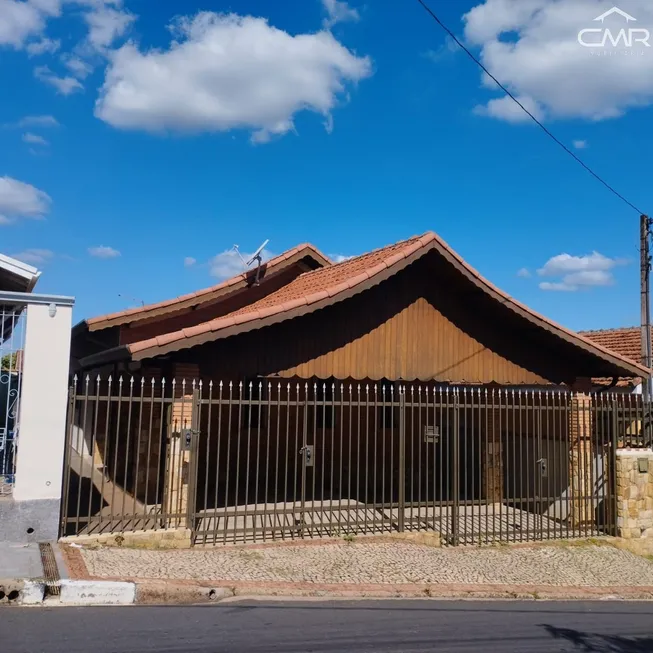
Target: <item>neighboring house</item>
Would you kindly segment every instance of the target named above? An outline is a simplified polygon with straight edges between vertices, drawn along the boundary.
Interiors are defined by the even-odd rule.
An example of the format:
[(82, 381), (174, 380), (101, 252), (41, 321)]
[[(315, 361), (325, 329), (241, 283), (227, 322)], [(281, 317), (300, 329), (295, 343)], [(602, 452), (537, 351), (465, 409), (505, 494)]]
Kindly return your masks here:
[[(76, 375), (69, 482), (64, 524), (66, 533), (131, 530), (187, 525), (203, 541), (340, 532), (365, 532), (430, 524), (454, 542), (507, 537), (542, 537), (554, 527), (565, 533), (572, 524), (591, 523), (590, 532), (614, 523), (605, 468), (612, 441), (609, 428), (618, 423), (619, 438), (628, 435), (623, 406), (603, 404), (603, 395), (588, 397), (592, 378), (629, 378), (646, 375), (646, 369), (635, 361), (540, 316), (489, 283), (431, 231), (334, 265), (312, 245), (302, 245), (221, 284), (164, 302), (85, 320), (73, 328), (72, 363)], [(633, 402), (629, 415), (642, 408)]]
[[(14, 479), (16, 446), (18, 429), (18, 415), (21, 383), (24, 328), (24, 304), (6, 298), (0, 297), (0, 496), (10, 494), (13, 486)], [(41, 274), (37, 269), (0, 253), (0, 293), (31, 293)]]
[[(642, 360), (641, 349), (641, 327), (627, 327), (619, 328), (589, 331), (581, 331), (581, 335), (614, 352), (634, 362)], [(596, 378), (592, 380), (596, 387), (604, 389), (608, 387), (621, 391), (630, 392), (641, 394), (642, 390), (642, 380), (641, 376), (621, 378), (617, 380), (608, 378)]]

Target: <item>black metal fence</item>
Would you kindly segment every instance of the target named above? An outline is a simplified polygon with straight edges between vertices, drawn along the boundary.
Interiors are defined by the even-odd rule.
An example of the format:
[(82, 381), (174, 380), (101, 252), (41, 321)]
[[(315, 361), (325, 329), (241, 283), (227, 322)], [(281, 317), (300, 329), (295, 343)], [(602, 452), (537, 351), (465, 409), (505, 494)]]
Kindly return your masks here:
[(195, 543), (212, 544), (424, 530), (439, 532), (448, 544), (476, 544), (615, 534), (616, 514), (614, 464), (617, 447), (645, 445), (649, 431), (648, 406), (638, 395), (607, 393), (582, 395), (561, 391), (443, 386), (386, 382), (369, 383), (288, 381), (237, 383), (177, 382), (111, 378), (87, 380), (71, 389), (62, 526), (62, 535), (156, 529), (191, 528)]

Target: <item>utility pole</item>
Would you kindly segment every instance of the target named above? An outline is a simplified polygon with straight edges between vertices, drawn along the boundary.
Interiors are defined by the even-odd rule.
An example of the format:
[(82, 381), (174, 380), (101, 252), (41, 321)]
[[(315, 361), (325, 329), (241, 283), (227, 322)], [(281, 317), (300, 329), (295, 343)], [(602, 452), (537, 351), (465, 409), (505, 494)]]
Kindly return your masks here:
[[(641, 288), (641, 361), (650, 371), (652, 363), (651, 318), (650, 309), (650, 283), (651, 263), (650, 246), (652, 221), (647, 215), (642, 215), (640, 219), (640, 266)], [(649, 399), (653, 390), (651, 372), (645, 382), (644, 395)]]

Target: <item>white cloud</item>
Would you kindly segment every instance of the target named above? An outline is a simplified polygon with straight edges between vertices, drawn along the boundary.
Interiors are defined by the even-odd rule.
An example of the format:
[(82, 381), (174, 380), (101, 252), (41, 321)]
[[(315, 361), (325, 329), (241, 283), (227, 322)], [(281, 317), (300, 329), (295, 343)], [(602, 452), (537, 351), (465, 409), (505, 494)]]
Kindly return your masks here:
[(252, 140), (260, 144), (294, 129), (293, 116), (303, 110), (310, 110), (328, 117), (345, 91), (347, 83), (356, 83), (372, 74), (372, 66), (369, 57), (359, 57), (341, 45), (329, 31), (293, 35), (270, 26), (265, 19), (203, 12), (191, 18), (181, 18), (171, 28), (176, 38), (167, 49), (142, 51), (131, 42), (110, 54), (110, 62), (95, 112), (98, 117), (118, 128), (157, 131), (217, 132), (240, 128), (253, 130)]
[(134, 15), (128, 12), (110, 7), (101, 1), (93, 10), (86, 13), (85, 17), (89, 30), (87, 40), (91, 47), (99, 51), (101, 51), (113, 44), (115, 40), (123, 36), (136, 18)]
[(355, 255), (332, 254), (331, 254), (327, 257), (334, 263), (340, 263), (351, 259), (355, 257)]
[(28, 39), (40, 36), (45, 28), (47, 20), (50, 16), (56, 16), (59, 12), (59, 2), (44, 2), (16, 0), (0, 0), (0, 46), (8, 46), (18, 49), (22, 49)]
[[(477, 105), (474, 109), (475, 114), (499, 119), (514, 123), (526, 123), (532, 120), (522, 108), (509, 97), (503, 97), (490, 100), (486, 105)], [(521, 96), (517, 98), (528, 111), (539, 120), (544, 119), (544, 113), (540, 105), (535, 102), (531, 97)]]
[(93, 68), (88, 62), (75, 55), (67, 54), (61, 58), (64, 64), (73, 75), (79, 79), (84, 79), (92, 72)]
[(26, 116), (17, 122), (16, 126), (21, 128), (30, 126), (47, 127), (58, 127), (59, 125), (58, 121), (51, 115), (35, 115), (31, 116)]
[(96, 258), (107, 259), (116, 258), (121, 256), (121, 253), (117, 250), (109, 246), (102, 246), (89, 247), (88, 250), (89, 255)]
[(30, 56), (36, 56), (47, 53), (53, 53), (59, 50), (61, 44), (60, 40), (55, 40), (44, 37), (38, 41), (32, 42), (27, 44), (26, 49)]
[(184, 266), (187, 267), (191, 267), (195, 265), (197, 261), (195, 258), (189, 256), (184, 258)]
[[(208, 263), (211, 276), (224, 280), (243, 273), (248, 269), (243, 263), (241, 257), (247, 261), (251, 258), (252, 254), (241, 252), (240, 256), (234, 249), (230, 249), (223, 252), (211, 258)], [(262, 252), (262, 259), (264, 263), (275, 255), (269, 251), (264, 249)]]
[(23, 142), (31, 144), (47, 146), (49, 143), (46, 139), (39, 135), (31, 132), (25, 132), (22, 137)]
[(615, 281), (612, 271), (615, 267), (628, 264), (629, 260), (616, 258), (609, 258), (597, 252), (583, 256), (574, 256), (564, 253), (550, 258), (543, 267), (537, 270), (538, 275), (546, 277), (561, 277), (560, 281), (544, 281), (539, 284), (540, 289), (552, 291), (575, 291), (588, 288), (614, 285)]
[[(482, 60), (486, 67), (516, 95), (526, 98), (539, 108), (543, 118), (576, 118), (599, 120), (620, 116), (629, 109), (653, 104), (653, 49), (639, 43), (628, 50), (622, 46), (614, 49), (609, 41), (606, 48), (586, 48), (578, 42), (579, 31), (586, 28), (610, 28), (614, 35), (627, 26), (625, 20), (617, 14), (607, 18), (603, 24), (594, 22), (595, 18), (613, 5), (613, 0), (485, 0), (463, 16), (466, 38), (471, 45), (480, 47)], [(649, 0), (629, 0), (627, 11), (637, 18), (637, 27), (653, 30), (653, 3)], [(487, 115), (500, 119), (515, 121), (514, 113), (504, 105), (487, 104)], [(486, 76), (481, 83), (489, 87)]]
[(529, 278), (532, 276), (530, 272), (527, 268), (522, 268), (517, 272), (517, 276), (521, 278)]
[(460, 48), (457, 44), (451, 37), (447, 36), (443, 45), (436, 49), (429, 49), (422, 53), (422, 56), (434, 63), (439, 63), (448, 59), (459, 52)]
[(48, 66), (39, 66), (34, 69), (34, 74), (37, 79), (56, 88), (58, 92), (65, 96), (69, 95), (75, 91), (83, 89), (83, 85), (78, 80), (73, 77), (68, 76), (64, 77), (60, 77), (56, 75), (50, 70)]
[(329, 28), (340, 22), (356, 22), (360, 20), (360, 15), (358, 11), (352, 8), (343, 0), (322, 0), (322, 3), (327, 13), (327, 17), (324, 21), (324, 26)]
[(47, 249), (38, 249), (35, 248), (31, 249), (27, 249), (19, 253), (11, 254), (11, 257), (24, 262), (25, 263), (35, 265), (42, 265), (46, 263), (54, 257), (54, 252)]
[(573, 145), (575, 149), (586, 149), (588, 146), (588, 142), (585, 140), (573, 140)]
[(27, 183), (5, 176), (0, 178), (0, 224), (9, 224), (20, 218), (42, 218), (49, 210), (51, 203), (51, 199), (46, 193)]

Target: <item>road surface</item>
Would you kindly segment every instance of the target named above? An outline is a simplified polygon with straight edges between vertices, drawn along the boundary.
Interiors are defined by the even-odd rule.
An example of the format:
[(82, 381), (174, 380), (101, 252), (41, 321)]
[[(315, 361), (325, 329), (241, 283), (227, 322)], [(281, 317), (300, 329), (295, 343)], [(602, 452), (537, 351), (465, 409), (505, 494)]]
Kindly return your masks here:
[(582, 603), (538, 602), (450, 602), (406, 601), (271, 602), (245, 602), (185, 607), (180, 606), (104, 608), (0, 608), (0, 649), (14, 653), (208, 653), (331, 652), (336, 653), (372, 651), (409, 653), (419, 651), (546, 653), (558, 652), (639, 653), (653, 652), (653, 603), (609, 602)]

